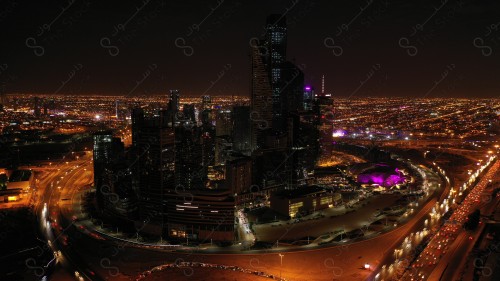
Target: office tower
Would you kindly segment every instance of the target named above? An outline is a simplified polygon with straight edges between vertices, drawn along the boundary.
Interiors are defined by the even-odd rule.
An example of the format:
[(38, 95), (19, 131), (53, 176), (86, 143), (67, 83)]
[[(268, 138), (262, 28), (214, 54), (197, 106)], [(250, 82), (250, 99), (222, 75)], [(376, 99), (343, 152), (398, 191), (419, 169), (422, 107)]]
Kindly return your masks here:
[(225, 175), (226, 183), (231, 192), (235, 194), (241, 194), (245, 192), (249, 192), (249, 189), (252, 183), (252, 161), (251, 157), (239, 157), (234, 159), (233, 159), (226, 162), (226, 168)]
[(226, 109), (222, 109), (217, 111), (216, 118), (216, 136), (230, 136), (232, 132), (232, 118), (231, 120), (232, 115), (231, 110)]
[(281, 87), (281, 95), (280, 95), (282, 111), (281, 114), (285, 122), (289, 119), (290, 113), (302, 110), (303, 102), (304, 78), (304, 74), (301, 69), (296, 66), (290, 62), (284, 62), (282, 68), (282, 74), (283, 84)]
[(312, 110), (313, 106), (314, 96), (314, 88), (310, 86), (306, 86), (304, 87), (303, 98), (303, 110), (308, 111)]
[(136, 159), (131, 166), (135, 188), (139, 191), (139, 219), (136, 223), (136, 227), (141, 227), (144, 232), (157, 235), (162, 235), (165, 226), (167, 222), (165, 213), (166, 193), (170, 190), (176, 190), (175, 173), (175, 159), (176, 155), (175, 146), (175, 129), (171, 127), (171, 123), (168, 119), (168, 112), (164, 110), (160, 111), (158, 116), (145, 116), (142, 110), (138, 109), (133, 111), (132, 116), (132, 121), (134, 158)]
[(203, 169), (203, 164), (200, 160), (202, 157), (201, 128), (196, 127), (179, 126), (175, 128), (175, 151), (176, 155), (175, 160), (175, 176), (177, 188), (184, 190), (200, 189), (204, 187), (204, 180), (206, 176)]
[(183, 119), (187, 121), (189, 121), (193, 123), (196, 123), (196, 114), (195, 105), (193, 104), (185, 104), (183, 107)]
[(207, 95), (203, 95), (205, 96), (202, 96), (202, 101), (201, 114), (200, 121), (205, 125), (212, 122), (213, 121), (212, 110), (211, 97)]
[(177, 111), (178, 113), (179, 109), (180, 94), (179, 90), (170, 90), (170, 102), (169, 100), (168, 110), (170, 110), (176, 113)]
[(174, 127), (168, 116), (168, 110), (161, 111), (159, 115), (147, 116), (140, 110), (135, 110), (132, 115), (133, 133), (135, 137), (133, 151), (135, 160), (131, 166), (134, 187), (139, 190), (139, 218), (135, 223), (137, 228), (147, 234), (165, 237), (174, 242), (178, 239), (196, 239), (202, 241), (208, 239), (230, 241), (234, 240), (234, 198), (228, 188), (209, 189), (205, 187), (206, 167), (212, 165), (214, 145), (215, 129), (210, 123), (200, 127), (194, 126), (185, 126), (184, 122), (180, 122)]
[(139, 136), (144, 120), (144, 110), (141, 108), (136, 107), (132, 109), (131, 113), (132, 127), (132, 143), (133, 147), (138, 145)]
[(215, 165), (215, 158), (216, 136), (216, 130), (212, 123), (204, 123), (201, 127), (202, 133), (201, 137), (202, 149), (202, 158), (203, 174), (208, 174), (209, 169)]
[[(263, 40), (260, 40), (252, 46), (252, 105), (251, 118), (254, 122), (252, 133), (252, 150), (265, 147), (267, 142), (264, 140), (272, 135), (275, 140), (268, 141), (268, 146), (277, 144), (281, 146), (283, 142), (282, 138), (288, 134), (289, 119), (291, 112), (295, 112), (303, 108), (303, 87), (304, 75), (301, 69), (294, 64), (286, 60), (287, 38), (286, 16), (273, 13), (267, 19), (266, 33)], [(263, 129), (271, 129), (272, 133), (267, 132), (264, 136)]]
[(93, 135), (93, 156), (94, 178), (94, 185), (96, 189), (96, 197), (98, 206), (102, 209), (104, 205), (106, 195), (111, 193), (109, 186), (103, 186), (105, 172), (111, 165), (122, 160), (124, 153), (124, 146), (120, 139), (114, 137), (111, 131), (102, 131), (102, 132), (98, 132)]
[(230, 151), (232, 147), (232, 142), (231, 137), (233, 128), (232, 119), (232, 114), (230, 110), (226, 109), (222, 109), (217, 111), (216, 120), (216, 131), (215, 164), (220, 165), (224, 164)]
[(318, 125), (318, 129), (329, 133), (333, 130), (334, 112), (332, 94), (325, 92), (325, 78), (323, 74), (322, 79), (322, 93), (316, 95), (314, 101), (316, 105), (315, 109), (319, 116), (318, 120), (319, 124)]
[(235, 106), (233, 109), (233, 132), (232, 136), (233, 142), (233, 150), (241, 153), (249, 156), (250, 150), (250, 144), (251, 120), (249, 119), (250, 113), (250, 106)]
[(211, 97), (209, 95), (205, 95), (203, 96), (202, 97), (202, 110), (207, 110), (211, 109), (212, 106), (211, 101)]
[(41, 113), (41, 107), (39, 106), (41, 106), (40, 102), (41, 104), (41, 99), (38, 97), (34, 97), (34, 116), (36, 117), (40, 117)]
[(305, 180), (311, 176), (314, 170), (319, 154), (319, 132), (315, 122), (316, 116), (312, 110), (310, 111), (302, 112), (291, 115), (291, 126), (290, 130), (292, 142), (292, 149), (294, 152), (291, 158), (291, 164), (292, 168), (291, 181), (292, 185), (296, 186), (305, 184)]
[(283, 91), (285, 86), (284, 79), (284, 64), (286, 60), (287, 36), (286, 16), (278, 14), (274, 14), (267, 17), (266, 28), (265, 45), (267, 53), (265, 59), (266, 67), (270, 77), (272, 92), (272, 107), (273, 121), (272, 126), (274, 130), (282, 132), (286, 130), (286, 116), (282, 116), (285, 110), (283, 102), (284, 93)]
[(45, 101), (43, 105), (43, 115), (47, 116), (48, 114), (48, 103)]
[(253, 151), (264, 146), (265, 138), (265, 131), (271, 129), (273, 121), (273, 104), (272, 89), (269, 76), (264, 63), (264, 57), (262, 56), (263, 50), (263, 45), (253, 46), (251, 51), (252, 53), (252, 59), (251, 64), (252, 64), (251, 95), (251, 110), (249, 118), (252, 120), (251, 135), (251, 150)]

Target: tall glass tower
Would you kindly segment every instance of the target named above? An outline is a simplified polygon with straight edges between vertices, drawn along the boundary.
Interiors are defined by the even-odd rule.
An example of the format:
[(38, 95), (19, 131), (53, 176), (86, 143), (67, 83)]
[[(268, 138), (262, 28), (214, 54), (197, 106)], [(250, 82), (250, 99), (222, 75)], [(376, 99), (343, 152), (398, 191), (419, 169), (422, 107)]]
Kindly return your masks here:
[(279, 14), (273, 14), (268, 16), (266, 24), (265, 49), (265, 60), (270, 78), (272, 91), (273, 109), (272, 107), (273, 117), (273, 128), (278, 131), (284, 131), (286, 126), (286, 121), (283, 112), (287, 109), (283, 108), (282, 96), (284, 84), (283, 79), (283, 69), (286, 58), (287, 36), (286, 16)]

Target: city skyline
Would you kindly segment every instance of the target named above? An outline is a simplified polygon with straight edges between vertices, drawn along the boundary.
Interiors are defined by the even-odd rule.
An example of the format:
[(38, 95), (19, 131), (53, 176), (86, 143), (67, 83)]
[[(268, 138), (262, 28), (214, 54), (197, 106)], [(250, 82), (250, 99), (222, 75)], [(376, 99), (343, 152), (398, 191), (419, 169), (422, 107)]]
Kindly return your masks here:
[[(192, 12), (191, 7), (197, 2), (155, 1), (126, 5), (122, 4), (60, 1), (52, 6), (37, 3), (30, 6), (21, 3), (7, 2), (0, 21), (11, 24), (2, 26), (7, 44), (2, 45), (0, 81), (4, 83), (7, 93), (147, 95), (165, 93), (164, 88), (181, 89), (188, 96), (211, 95), (233, 95), (251, 96), (248, 86), (250, 45), (263, 34), (263, 22), (268, 14), (284, 12), (289, 25), (289, 59), (306, 70), (305, 82), (319, 88), (322, 75), (326, 75), (326, 89), (336, 96), (343, 97), (369, 96), (496, 97), (499, 89), (494, 77), (499, 65), (494, 63), (499, 56), (497, 20), (494, 13), (499, 4), (493, 1), (474, 2), (464, 1), (447, 1), (437, 6), (431, 0), (415, 4), (405, 4), (394, 1), (381, 2), (281, 1), (248, 4), (236, 1), (208, 2)], [(109, 7), (115, 10), (110, 15), (105, 12)]]
[(499, 4), (491, 0), (425, 0), (415, 4), (397, 0), (328, 1), (310, 0), (241, 1), (143, 0), (130, 3), (60, 0), (52, 4), (22, 4), (15, 1), (0, 4), (0, 28), (6, 30), (7, 44), (0, 45), (0, 105), (0, 273), (0, 280), (67, 281), (235, 280), (322, 281), (500, 280), (500, 137), (500, 85), (497, 80), (500, 35)]

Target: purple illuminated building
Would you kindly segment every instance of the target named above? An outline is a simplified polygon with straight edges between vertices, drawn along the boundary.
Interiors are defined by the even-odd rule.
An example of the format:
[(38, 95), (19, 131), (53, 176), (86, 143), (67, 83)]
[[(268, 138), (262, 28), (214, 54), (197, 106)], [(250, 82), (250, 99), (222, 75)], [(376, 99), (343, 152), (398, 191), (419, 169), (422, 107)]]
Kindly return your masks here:
[(303, 110), (307, 111), (312, 110), (314, 97), (314, 88), (313, 88), (310, 86), (306, 86), (304, 87), (303, 98)]
[(357, 178), (358, 183), (365, 184), (377, 184), (384, 187), (391, 187), (395, 185), (405, 183), (405, 176), (401, 174), (397, 168), (395, 170), (394, 168), (384, 164), (378, 164), (374, 167), (366, 170), (359, 174)]

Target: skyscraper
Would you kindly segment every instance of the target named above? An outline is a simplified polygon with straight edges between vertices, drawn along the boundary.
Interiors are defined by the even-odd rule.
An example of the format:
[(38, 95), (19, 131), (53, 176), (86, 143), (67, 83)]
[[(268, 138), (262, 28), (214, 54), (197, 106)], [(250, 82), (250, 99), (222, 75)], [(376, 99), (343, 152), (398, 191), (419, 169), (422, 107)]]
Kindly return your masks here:
[(143, 231), (161, 236), (166, 225), (165, 206), (166, 196), (167, 190), (175, 190), (175, 131), (168, 119), (167, 110), (160, 111), (158, 116), (144, 116), (143, 110), (134, 110), (132, 116), (132, 128), (134, 155), (135, 160), (132, 164), (134, 183), (139, 191), (139, 219), (136, 226), (143, 228)]
[[(300, 134), (305, 133), (303, 121), (301, 117), (305, 108), (310, 107), (311, 100), (307, 100), (308, 104), (304, 105), (304, 74), (301, 68), (286, 59), (287, 41), (287, 32), (286, 19), (284, 15), (274, 14), (267, 18), (266, 34), (263, 39), (252, 46), (252, 94), (250, 118), (253, 123), (251, 129), (251, 150), (255, 160), (254, 171), (255, 182), (265, 184), (274, 182), (287, 183), (289, 187), (295, 184), (305, 173), (299, 172), (306, 161), (302, 161), (303, 157), (298, 157), (297, 149), (303, 150), (304, 146), (300, 142)], [(266, 176), (261, 176), (267, 171), (274, 171)]]
[(264, 62), (267, 64), (267, 70), (270, 76), (270, 79), (272, 91), (272, 107), (273, 121), (272, 125), (275, 130), (280, 131), (285, 131), (286, 116), (283, 116), (285, 108), (283, 108), (283, 87), (285, 86), (284, 79), (284, 64), (286, 60), (287, 38), (286, 16), (278, 14), (272, 14), (267, 19), (266, 25), (265, 48), (266, 53)]
[(254, 150), (263, 147), (265, 140), (265, 132), (271, 129), (273, 122), (273, 111), (274, 101), (272, 95), (272, 89), (269, 76), (264, 63), (264, 57), (262, 56), (263, 50), (263, 45), (253, 46), (251, 51), (252, 53), (252, 67), (251, 90), (251, 110), (249, 118), (252, 120), (251, 135), (251, 149)]
[(103, 132), (98, 132), (93, 135), (93, 156), (94, 178), (94, 185), (96, 189), (96, 197), (98, 205), (101, 209), (104, 205), (104, 202), (106, 195), (111, 193), (110, 188), (103, 185), (104, 181), (103, 180), (105, 171), (112, 164), (120, 161), (124, 153), (124, 146), (120, 139), (113, 136), (112, 131), (101, 131)]
[(315, 95), (315, 102), (317, 105), (319, 113), (319, 121), (318, 128), (323, 131), (326, 131), (327, 135), (331, 133), (333, 129), (334, 114), (332, 94), (325, 92), (325, 77), (323, 74), (322, 79), (322, 93)]
[(314, 96), (314, 88), (310, 86), (306, 86), (304, 87), (303, 98), (303, 110), (307, 111), (312, 110), (313, 106)]
[(233, 109), (233, 132), (232, 136), (233, 142), (233, 150), (234, 150), (248, 156), (250, 155), (250, 146), (251, 138), (250, 140), (251, 122), (253, 122), (249, 119), (250, 113), (250, 106), (235, 106)]
[(179, 108), (180, 94), (179, 90), (170, 90), (170, 99), (168, 109), (171, 110), (176, 113), (177, 112), (179, 111)]
[(195, 105), (193, 104), (185, 104), (183, 107), (183, 116), (184, 120), (188, 120), (194, 123), (196, 122)]
[(41, 113), (41, 99), (38, 97), (34, 97), (34, 116), (36, 117), (40, 117)]

